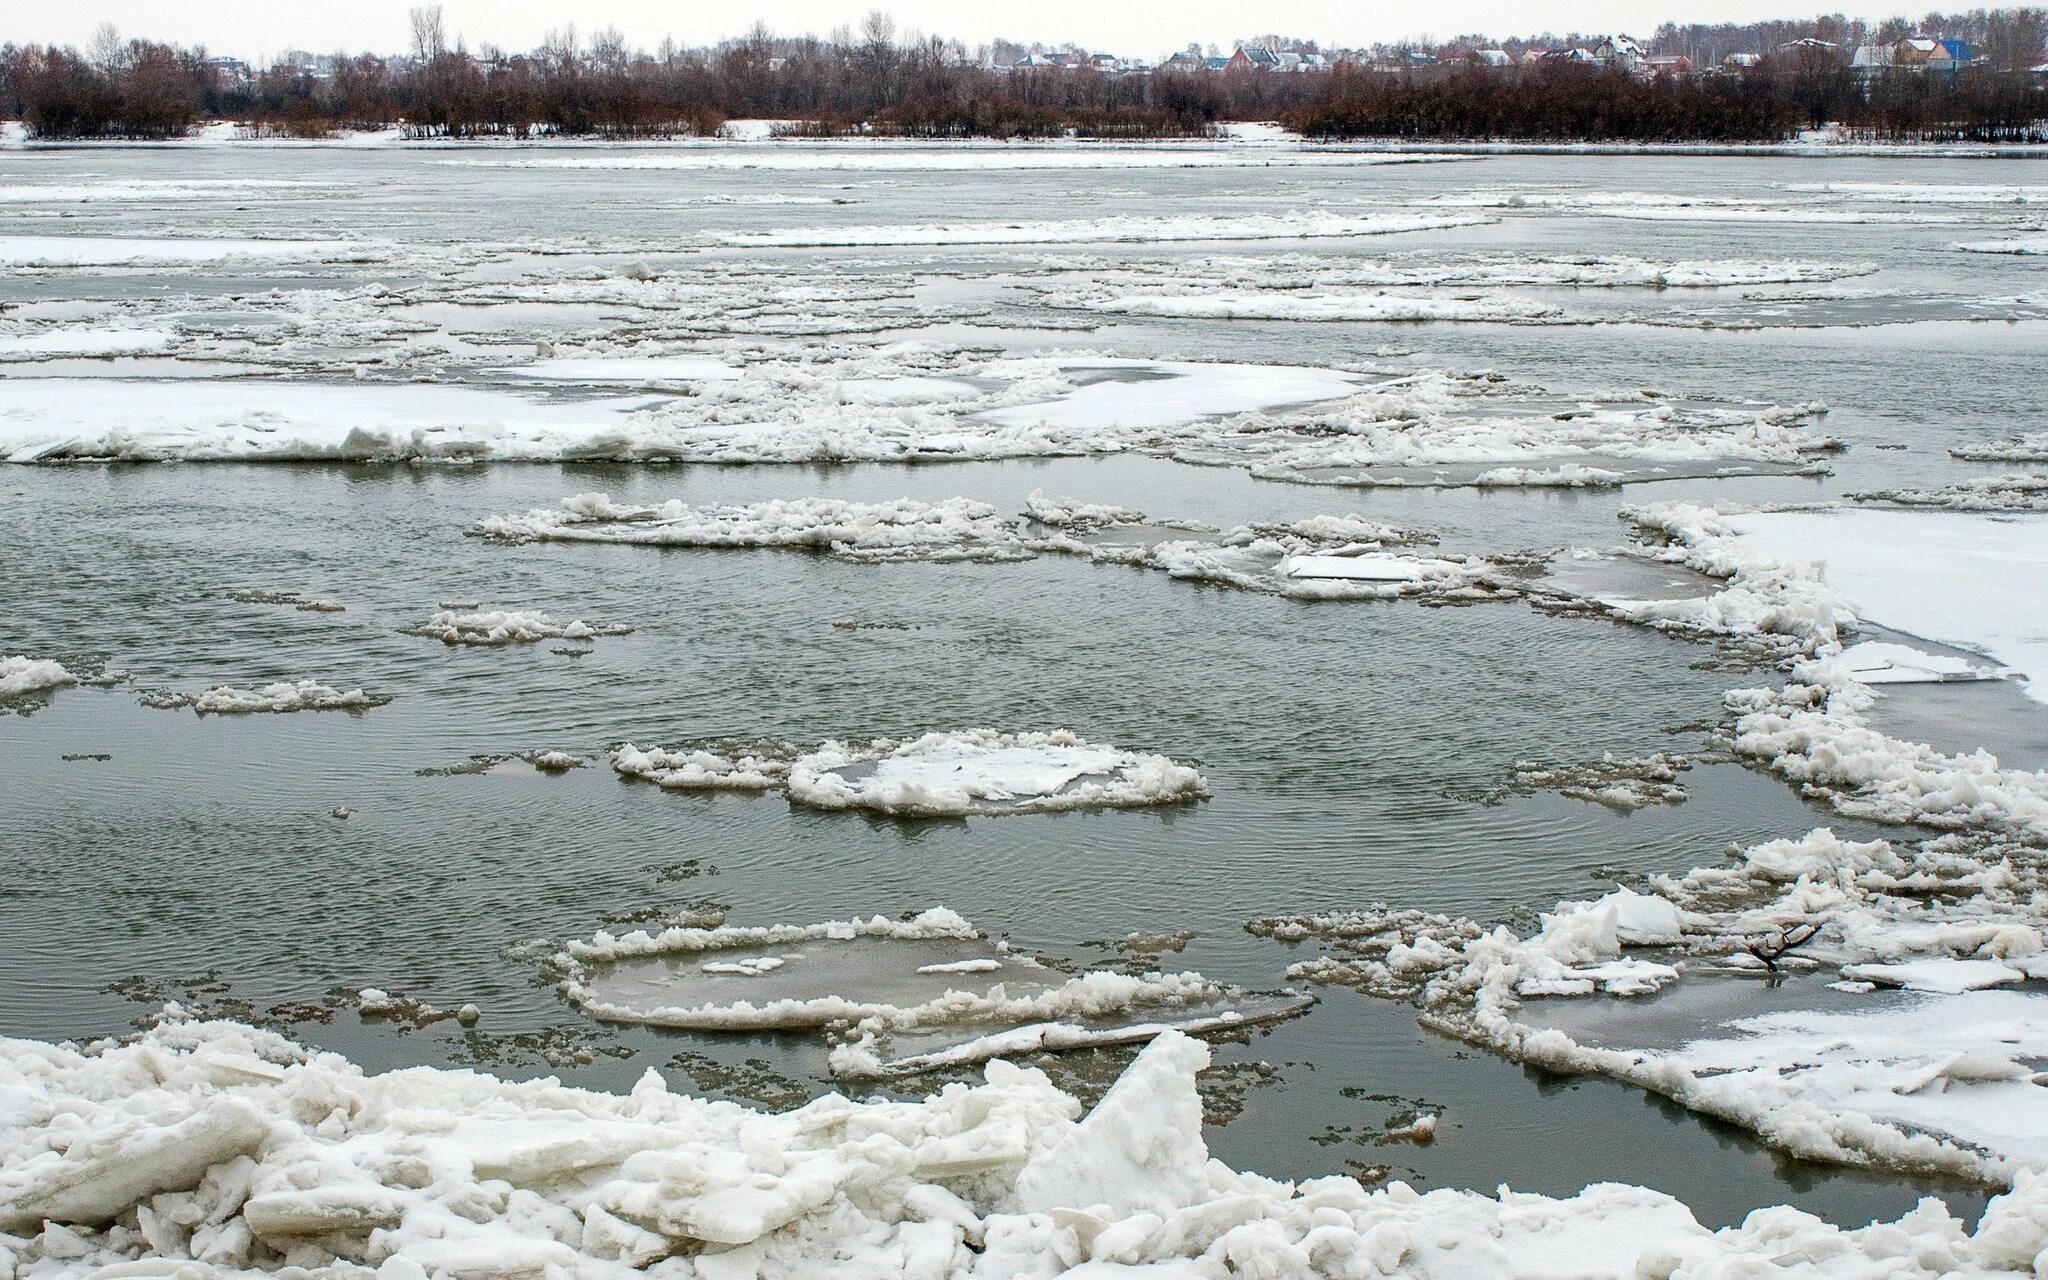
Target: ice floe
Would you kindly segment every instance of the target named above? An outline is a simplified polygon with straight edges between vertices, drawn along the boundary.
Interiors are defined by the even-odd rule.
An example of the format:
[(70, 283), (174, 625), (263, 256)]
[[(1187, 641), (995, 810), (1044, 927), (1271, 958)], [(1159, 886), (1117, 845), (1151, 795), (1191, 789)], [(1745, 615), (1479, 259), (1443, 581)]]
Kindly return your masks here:
[(1618, 758), (1610, 753), (1597, 762), (1576, 765), (1547, 766), (1530, 762), (1517, 763), (1507, 787), (1487, 798), (1496, 800), (1510, 794), (1547, 790), (1626, 813), (1654, 805), (1682, 803), (1689, 795), (1679, 776), (1691, 766), (1686, 758), (1660, 752), (1637, 758)]
[(222, 715), (336, 710), (361, 711), (388, 703), (389, 697), (366, 693), (361, 687), (344, 691), (308, 679), (295, 682), (277, 682), (250, 689), (222, 686), (194, 693), (153, 692), (142, 697), (144, 705), (160, 709), (190, 709), (201, 715)]
[(0, 657), (0, 700), (12, 699), (53, 689), (77, 684), (80, 678), (57, 661), (31, 658), (25, 655)]
[(524, 169), (695, 170), (713, 169), (902, 171), (1159, 169), (1231, 167), (1344, 167), (1447, 162), (1461, 157), (1420, 152), (1394, 153), (1336, 150), (1282, 150), (1203, 146), (1156, 146), (1148, 148), (1017, 144), (1007, 146), (919, 144), (893, 146), (860, 140), (814, 144), (783, 141), (766, 146), (733, 147), (720, 144), (661, 152), (613, 155), (594, 152), (539, 158), (450, 159), (439, 163), (457, 166)]
[(411, 634), (440, 640), (450, 646), (499, 646), (534, 643), (549, 639), (588, 640), (631, 633), (632, 627), (619, 624), (589, 623), (580, 619), (562, 622), (543, 613), (511, 610), (469, 610), (443, 609), (421, 624), (405, 629)]
[(538, 509), (519, 516), (490, 517), (476, 524), (473, 533), (500, 542), (564, 541), (693, 548), (784, 548), (814, 550), (860, 561), (916, 559), (1019, 559), (1027, 555), (1016, 525), (987, 504), (964, 499), (930, 503), (906, 499), (876, 503), (811, 498), (695, 507), (678, 501), (649, 505), (620, 503), (599, 492), (568, 497), (557, 509)]
[(1978, 445), (1951, 447), (1950, 454), (1958, 459), (1970, 461), (2029, 462), (2048, 462), (2048, 430)]
[[(1311, 290), (1434, 287), (1707, 288), (1829, 282), (1877, 272), (1876, 263), (1725, 259), (1656, 260), (1616, 255), (1547, 255), (1412, 252), (1365, 259), (1306, 253), (1277, 254), (1259, 257), (1216, 255), (1145, 262), (1095, 256), (1052, 256), (1041, 263), (1054, 282), (1042, 287), (1054, 306), (1070, 291), (1085, 299), (1090, 291), (1150, 287), (1168, 295), (1198, 297), (1213, 291), (1251, 290), (1281, 293)], [(1083, 289), (1066, 279), (1077, 276)]]
[(253, 260), (294, 260), (325, 263), (378, 261), (387, 252), (386, 246), (343, 240), (236, 239), (158, 239), (109, 237), (0, 235), (0, 269), (107, 267), (189, 267)]
[(2026, 474), (2009, 474), (1967, 479), (1937, 488), (1904, 488), (1857, 493), (1849, 496), (1858, 501), (1908, 507), (1935, 508), (1959, 511), (2027, 511), (2048, 509), (2048, 475)]
[(927, 734), (911, 740), (880, 739), (860, 744), (826, 742), (809, 751), (764, 742), (742, 747), (720, 744), (672, 749), (625, 744), (613, 750), (612, 765), (622, 776), (648, 781), (672, 790), (784, 790), (793, 802), (830, 810), (861, 809), (898, 816), (1000, 815), (1173, 804), (1208, 795), (1206, 784), (1197, 770), (1162, 756), (1086, 742), (1069, 731), (1010, 733), (977, 729)]
[[(2028, 1080), (2048, 1042), (2048, 998), (2023, 984), (2048, 976), (2040, 864), (2015, 849), (1952, 836), (1913, 845), (1850, 841), (1822, 829), (1742, 850), (1732, 865), (1650, 878), (1642, 889), (1617, 889), (1598, 900), (1559, 903), (1527, 936), (1457, 918), (1387, 908), (1260, 919), (1251, 931), (1285, 941), (1318, 940), (1325, 954), (1292, 967), (1291, 976), (1418, 1002), (1429, 1025), (1551, 1070), (1608, 1075), (1755, 1131), (1773, 1145), (1809, 1158), (1937, 1172), (2011, 1184), (2048, 1165), (2048, 1093)], [(1856, 1002), (1738, 1018), (1704, 1037), (1659, 1045), (1660, 1033), (1622, 1004), (1561, 1027), (1555, 997), (1645, 993), (1836, 966), (1843, 991), (1868, 993), (1881, 984), (1922, 994), (1900, 998), (1866, 994)]]
[(1954, 247), (1962, 251), (1983, 254), (2014, 255), (2048, 255), (2048, 234), (1987, 241), (1960, 243)]
[(990, 815), (1171, 804), (1208, 795), (1206, 783), (1197, 770), (1160, 755), (1142, 754), (1084, 741), (1071, 732), (1021, 733), (970, 730), (932, 733), (909, 741), (882, 739), (863, 745), (829, 743), (794, 760), (785, 784), (791, 800), (823, 809), (861, 809), (902, 816)]
[(750, 247), (916, 246), (1261, 240), (1360, 237), (1458, 228), (1486, 224), (1493, 219), (1474, 215), (1298, 213), (1183, 216), (1169, 217), (1115, 216), (1070, 220), (792, 228), (757, 232), (726, 232), (716, 237), (725, 244)]
[(1208, 1155), (1194, 1076), (1210, 1059), (1201, 1042), (1168, 1031), (1143, 1052), (1090, 1113), (1034, 1069), (991, 1062), (983, 1082), (951, 1086), (920, 1102), (856, 1101), (833, 1095), (781, 1114), (676, 1093), (653, 1071), (624, 1096), (426, 1067), (371, 1076), (348, 1061), (236, 1023), (172, 1021), (128, 1042), (78, 1047), (0, 1040), (0, 1075), (13, 1099), (0, 1142), (0, 1218), (11, 1265), (28, 1278), (112, 1268), (131, 1274), (378, 1269), (395, 1275), (721, 1278), (1090, 1276), (1382, 1276), (1525, 1280), (1544, 1275), (1752, 1275), (1811, 1258), (1857, 1274), (2020, 1280), (2048, 1242), (2048, 1180), (2021, 1176), (1972, 1229), (1930, 1200), (1897, 1222), (1846, 1230), (1791, 1208), (1762, 1210), (1737, 1227), (1707, 1231), (1677, 1199), (1642, 1188), (1602, 1183), (1563, 1199), (1506, 1191), (1367, 1189), (1347, 1175), (1292, 1182), (1237, 1172)]
[(983, 934), (955, 912), (935, 907), (907, 920), (875, 917), (804, 925), (676, 927), (574, 940), (552, 960), (565, 994), (587, 1012), (604, 1020), (711, 1031), (817, 1030), (832, 1043), (831, 1068), (837, 1076), (870, 1077), (916, 1073), (1011, 1055), (1140, 1042), (1170, 1030), (1239, 1030), (1299, 1012), (1308, 1002), (1299, 996), (1256, 996), (1191, 973), (1066, 972)]

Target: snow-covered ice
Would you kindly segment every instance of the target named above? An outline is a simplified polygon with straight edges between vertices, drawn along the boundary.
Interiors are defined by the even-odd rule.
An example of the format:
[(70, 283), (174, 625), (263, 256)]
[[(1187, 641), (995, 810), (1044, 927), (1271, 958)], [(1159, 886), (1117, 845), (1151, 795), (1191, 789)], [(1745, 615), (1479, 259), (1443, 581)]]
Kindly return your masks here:
[(751, 247), (909, 246), (1263, 240), (1360, 237), (1461, 228), (1492, 222), (1491, 217), (1417, 214), (1348, 214), (1306, 213), (1221, 215), (1187, 215), (1175, 217), (1111, 216), (1072, 220), (789, 228), (757, 232), (726, 232), (717, 237), (726, 244)]
[(367, 693), (361, 688), (342, 690), (307, 679), (294, 682), (277, 682), (251, 689), (223, 686), (188, 694), (161, 692), (144, 695), (143, 704), (160, 709), (190, 709), (201, 715), (223, 715), (337, 710), (360, 711), (382, 705), (390, 699)]
[(621, 624), (591, 623), (578, 619), (564, 622), (539, 612), (512, 610), (459, 610), (443, 609), (422, 623), (407, 629), (407, 633), (440, 640), (450, 646), (499, 646), (534, 643), (549, 639), (585, 640), (631, 633), (632, 628)]
[(36, 659), (19, 654), (0, 658), (0, 701), (78, 683), (78, 677), (56, 660)]
[(1085, 741), (1070, 732), (1022, 733), (970, 730), (932, 733), (909, 741), (882, 740), (860, 745), (829, 743), (793, 762), (786, 784), (792, 800), (818, 808), (871, 810), (894, 815), (1006, 814), (1171, 804), (1208, 795), (1200, 772), (1161, 755), (1137, 753)]
[(605, 494), (585, 493), (564, 500), (560, 507), (484, 519), (473, 530), (479, 536), (499, 542), (563, 541), (694, 548), (784, 548), (814, 550), (862, 561), (920, 559), (1016, 559), (1027, 555), (1015, 524), (987, 504), (959, 498), (933, 504), (907, 499), (876, 503), (814, 498), (694, 507), (678, 501), (650, 505), (618, 503)]
[(161, 239), (73, 236), (0, 235), (0, 269), (104, 267), (190, 267), (244, 261), (374, 262), (385, 256), (386, 247), (371, 243), (337, 240), (239, 239), (197, 238)]

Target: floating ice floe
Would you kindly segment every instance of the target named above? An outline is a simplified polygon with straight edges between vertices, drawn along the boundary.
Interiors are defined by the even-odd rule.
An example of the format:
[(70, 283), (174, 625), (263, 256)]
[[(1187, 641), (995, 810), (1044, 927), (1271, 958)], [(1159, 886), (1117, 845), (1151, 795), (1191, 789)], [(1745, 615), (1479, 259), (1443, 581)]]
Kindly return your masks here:
[(1303, 213), (1200, 215), (1153, 217), (1123, 215), (1073, 220), (793, 228), (756, 232), (727, 232), (715, 237), (724, 244), (751, 247), (937, 246), (1003, 244), (1059, 244), (1343, 238), (1453, 229), (1491, 223), (1491, 217), (1468, 215)]
[(1433, 535), (1355, 516), (1320, 516), (1290, 523), (1258, 523), (1220, 531), (1191, 521), (1152, 517), (1132, 509), (1082, 503), (1036, 491), (1028, 497), (1022, 522), (1002, 515), (987, 504), (967, 499), (865, 503), (833, 499), (800, 499), (695, 507), (676, 501), (653, 505), (617, 503), (605, 494), (576, 494), (557, 507), (483, 519), (471, 532), (505, 544), (564, 541), (663, 547), (808, 549), (861, 563), (904, 561), (1017, 561), (1042, 553), (1074, 554), (1104, 564), (1152, 569), (1182, 580), (1207, 582), (1304, 599), (1377, 599), (1423, 594), (1439, 599), (1492, 598), (1483, 582), (1493, 566), (1480, 558), (1427, 555), (1400, 549), (1434, 541)]
[(0, 379), (0, 458), (19, 463), (72, 459), (135, 461), (470, 461), (485, 458), (558, 460), (631, 452), (627, 411), (647, 403), (639, 398), (545, 404), (508, 393), (456, 386), (291, 383), (244, 380), (113, 381)]
[(2048, 475), (2010, 474), (1997, 476), (1971, 478), (1938, 488), (1905, 488), (1850, 494), (1853, 500), (1876, 504), (1961, 511), (2031, 511), (2048, 509)]
[(1597, 762), (1565, 766), (1547, 766), (1531, 763), (1518, 763), (1507, 786), (1487, 799), (1496, 800), (1508, 794), (1552, 791), (1622, 812), (1631, 812), (1654, 805), (1682, 803), (1689, 795), (1679, 776), (1691, 766), (1686, 758), (1660, 752), (1638, 758), (1617, 758), (1610, 753)]
[(13, 236), (0, 236), (0, 269), (106, 267), (198, 266), (254, 260), (292, 260), (324, 263), (377, 261), (384, 256), (388, 246), (339, 240), (233, 239), (154, 239), (80, 236)]
[(1563, 316), (1557, 307), (1529, 300), (1506, 297), (1472, 298), (1433, 295), (1354, 292), (1343, 294), (1220, 289), (1202, 292), (1100, 293), (1075, 292), (1050, 296), (1047, 304), (1108, 314), (1196, 319), (1387, 322), (1558, 322)]
[(822, 551), (851, 560), (954, 559), (999, 560), (1027, 557), (1016, 525), (987, 504), (960, 498), (934, 503), (905, 499), (875, 503), (813, 498), (694, 507), (678, 501), (649, 505), (619, 503), (598, 492), (568, 497), (557, 509), (536, 509), (523, 515), (486, 518), (472, 529), (476, 535), (499, 542), (565, 541), (694, 548), (786, 548)]
[(309, 680), (278, 682), (251, 689), (220, 686), (197, 693), (181, 694), (160, 691), (143, 696), (144, 705), (160, 709), (190, 709), (201, 715), (271, 713), (336, 710), (359, 711), (380, 706), (390, 701), (389, 697), (370, 694), (359, 688), (344, 691)]
[(2048, 462), (2048, 430), (1979, 445), (1950, 448), (1951, 456), (1968, 461), (2003, 462)]
[(1167, 451), (1179, 461), (1247, 467), (1257, 477), (1299, 483), (1352, 486), (1533, 486), (1603, 487), (1633, 482), (1743, 473), (1810, 474), (1826, 470), (1816, 457), (1840, 448), (1840, 442), (1804, 429), (1825, 407), (1679, 403), (1646, 393), (1613, 393), (1600, 398), (1559, 397), (1493, 377), (1434, 372), (1388, 379), (1310, 411), (1248, 415), (1176, 442)]
[(548, 639), (589, 640), (604, 636), (630, 634), (632, 627), (617, 624), (589, 623), (579, 619), (563, 623), (543, 613), (505, 610), (460, 610), (442, 609), (422, 624), (406, 629), (406, 633), (440, 640), (450, 646), (498, 646), (533, 643)]
[(732, 380), (742, 375), (734, 366), (712, 355), (656, 355), (652, 356), (564, 357), (543, 360), (534, 364), (492, 370), (499, 375), (538, 382), (592, 385), (620, 384), (638, 386)]
[(0, 184), (0, 204), (183, 202), (226, 199), (238, 200), (260, 195), (288, 195), (300, 192), (320, 192), (334, 184), (315, 180), (240, 178), (215, 179), (181, 178), (177, 179), (102, 179), (84, 182), (72, 181)]
[(861, 809), (901, 816), (982, 816), (1150, 806), (1176, 803), (1207, 796), (1206, 784), (1197, 770), (1162, 756), (1088, 743), (1068, 731), (1008, 733), (977, 729), (932, 733), (910, 740), (878, 739), (864, 745), (828, 742), (809, 752), (767, 744), (671, 749), (624, 744), (612, 752), (612, 765), (622, 776), (648, 781), (670, 790), (784, 790), (793, 802), (831, 810)]
[(1166, 295), (1199, 298), (1214, 292), (1254, 291), (1276, 295), (1312, 290), (1433, 287), (1705, 288), (1828, 282), (1877, 272), (1877, 263), (1755, 260), (1653, 260), (1627, 256), (1487, 254), (1430, 252), (1401, 254), (1367, 259), (1311, 254), (1280, 254), (1257, 257), (1221, 255), (1153, 261), (1071, 255), (1046, 259), (1041, 265), (1052, 273), (1053, 284), (1042, 286), (1049, 305), (1068, 305), (1107, 290), (1149, 288)]
[[(1386, 909), (1263, 918), (1252, 931), (1286, 941), (1319, 940), (1326, 954), (1293, 966), (1290, 976), (1418, 1002), (1426, 1024), (1550, 1070), (1608, 1075), (1752, 1130), (1773, 1145), (1803, 1157), (2012, 1183), (2048, 1166), (2048, 1090), (2030, 1081), (2048, 1044), (2048, 999), (2035, 984), (2048, 977), (2040, 865), (1994, 843), (1951, 836), (1914, 845), (1845, 841), (1824, 829), (1743, 849), (1734, 865), (1651, 878), (1642, 891), (1618, 889), (1594, 902), (1560, 902), (1531, 937), (1446, 916)], [(1880, 984), (1914, 993), (1828, 1000), (1810, 1010), (1739, 1018), (1703, 1037), (1674, 1043), (1621, 1005), (1594, 1007), (1562, 1027), (1557, 997), (1644, 994), (1682, 984), (1665, 1003), (1714, 983), (1822, 969), (1838, 965), (1844, 991), (1869, 993)]]
[(1960, 251), (1983, 254), (2018, 255), (2048, 255), (2048, 235), (2042, 235), (1978, 242), (1960, 243), (1955, 246)]
[(1750, 1275), (1783, 1268), (1795, 1257), (1872, 1275), (1967, 1274), (1989, 1280), (2023, 1280), (2048, 1242), (2048, 1179), (2021, 1177), (1972, 1230), (1933, 1200), (1897, 1221), (1848, 1230), (1788, 1207), (1756, 1213), (1740, 1226), (1709, 1232), (1677, 1199), (1643, 1188), (1601, 1183), (1568, 1198), (1390, 1185), (1370, 1192), (1348, 1175), (1290, 1182), (1234, 1171), (1207, 1153), (1195, 1076), (1210, 1056), (1200, 1042), (1168, 1032), (1140, 1055), (1091, 1113), (1035, 1070), (992, 1062), (982, 1083), (950, 1087), (920, 1102), (856, 1102), (834, 1095), (781, 1115), (674, 1093), (653, 1071), (625, 1096), (427, 1067), (372, 1076), (345, 1060), (236, 1023), (169, 1022), (127, 1043), (77, 1047), (0, 1040), (0, 1070), (18, 1110), (0, 1145), (0, 1221), (14, 1265), (27, 1277), (120, 1267), (134, 1273), (364, 1269), (437, 1276), (716, 1277), (740, 1267), (763, 1280), (842, 1276), (1367, 1275), (1513, 1280), (1550, 1275)]
[(1906, 204), (2003, 205), (2048, 203), (2048, 186), (2004, 184), (1925, 184), (1890, 182), (1830, 182), (1819, 183), (1788, 183), (1782, 188), (1788, 191), (1842, 196), (1860, 200)]
[(1299, 1012), (1309, 1002), (1293, 995), (1257, 996), (1190, 973), (1062, 972), (983, 934), (950, 909), (934, 908), (904, 921), (875, 917), (806, 925), (678, 927), (573, 941), (553, 959), (567, 997), (603, 1020), (709, 1031), (820, 1030), (832, 1041), (831, 1068), (840, 1077), (881, 1077), (962, 1065), (997, 1057), (1145, 1041), (1170, 1030), (1239, 1030)]
[(30, 658), (24, 655), (0, 657), (0, 701), (77, 684), (80, 678), (56, 660)]
[(67, 327), (19, 331), (0, 331), (0, 361), (9, 362), (75, 357), (113, 357), (161, 352), (175, 341), (174, 335), (167, 332), (138, 329)]
[(1143, 754), (1086, 742), (1068, 731), (1017, 734), (970, 730), (933, 733), (908, 741), (881, 739), (860, 746), (830, 743), (793, 761), (785, 786), (792, 801), (823, 809), (861, 809), (901, 816), (989, 815), (1175, 804), (1209, 794), (1200, 772), (1161, 755)]

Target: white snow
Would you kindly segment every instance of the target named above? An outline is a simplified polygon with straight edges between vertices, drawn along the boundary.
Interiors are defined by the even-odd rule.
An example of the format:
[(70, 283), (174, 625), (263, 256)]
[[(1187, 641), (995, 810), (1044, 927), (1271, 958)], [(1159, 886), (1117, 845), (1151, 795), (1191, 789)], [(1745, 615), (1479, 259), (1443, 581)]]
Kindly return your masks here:
[(0, 699), (6, 699), (78, 683), (78, 677), (54, 660), (35, 659), (22, 655), (0, 657)]
[(0, 1228), (9, 1231), (9, 1264), (26, 1276), (357, 1270), (461, 1280), (556, 1274), (615, 1280), (645, 1274), (697, 1280), (1068, 1275), (1077, 1280), (1315, 1275), (1520, 1280), (1565, 1277), (1756, 1275), (1821, 1258), (1832, 1275), (1968, 1274), (1986, 1280), (2022, 1280), (2048, 1241), (2048, 1180), (2024, 1178), (1971, 1229), (1929, 1200), (1899, 1221), (1848, 1231), (1787, 1207), (1754, 1214), (1742, 1225), (1710, 1233), (1675, 1199), (1646, 1189), (1602, 1183), (1569, 1198), (1390, 1185), (1370, 1192), (1348, 1175), (1292, 1182), (1236, 1172), (1207, 1154), (1194, 1075), (1210, 1058), (1200, 1041), (1162, 1033), (1089, 1114), (1035, 1070), (991, 1062), (984, 1083), (951, 1086), (919, 1102), (857, 1102), (833, 1095), (781, 1115), (675, 1093), (652, 1071), (626, 1096), (426, 1067), (371, 1076), (349, 1062), (237, 1024), (170, 1022), (127, 1044), (79, 1048), (0, 1040), (0, 1087), (10, 1101), (0, 1136)]
[(2038, 701), (2048, 702), (2048, 518), (1959, 512), (1859, 509), (1767, 512), (1724, 516), (1740, 554), (1781, 564), (1815, 566), (1820, 580), (1860, 617), (1920, 637), (1985, 653), (2026, 678), (2026, 692)]
[(1236, 319), (1317, 322), (1521, 322), (1560, 319), (1558, 308), (1534, 301), (1509, 297), (1475, 298), (1407, 294), (1369, 293), (1332, 294), (1220, 289), (1201, 293), (1143, 293), (1054, 296), (1048, 302), (1102, 313), (1192, 319)]
[(333, 184), (314, 180), (239, 178), (208, 179), (183, 178), (175, 179), (114, 179), (0, 184), (0, 204), (161, 202), (172, 203), (202, 200), (240, 200), (267, 194), (288, 194), (295, 191), (320, 190)]
[(1061, 360), (1060, 370), (1069, 375), (1095, 375), (1095, 379), (1061, 391), (1055, 398), (986, 411), (978, 417), (999, 426), (1085, 432), (1111, 429), (1142, 430), (1178, 426), (1195, 420), (1331, 401), (1357, 392), (1367, 381), (1359, 375), (1320, 367), (1197, 362), (1155, 362), (1104, 357)]
[(2027, 975), (2020, 970), (1994, 960), (1926, 959), (1899, 963), (1879, 963), (1844, 965), (1840, 971), (1845, 978), (1876, 985), (1947, 994), (1952, 994), (2021, 982)]
[(610, 759), (614, 769), (623, 776), (652, 782), (665, 789), (687, 791), (766, 791), (779, 786), (788, 773), (789, 760), (768, 755), (734, 752), (730, 754), (698, 749), (671, 750), (659, 747), (642, 748), (630, 742), (613, 749)]
[(0, 334), (0, 361), (73, 356), (113, 356), (143, 354), (162, 350), (173, 342), (173, 335), (162, 331), (131, 329), (65, 328)]

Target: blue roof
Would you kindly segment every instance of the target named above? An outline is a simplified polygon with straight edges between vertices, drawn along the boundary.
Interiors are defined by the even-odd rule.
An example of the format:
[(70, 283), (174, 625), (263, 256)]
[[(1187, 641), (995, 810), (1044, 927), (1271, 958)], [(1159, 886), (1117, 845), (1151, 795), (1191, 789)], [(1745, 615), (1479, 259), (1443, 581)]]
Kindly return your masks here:
[(1960, 62), (1972, 61), (1973, 55), (1971, 48), (1966, 42), (1956, 39), (1940, 39), (1938, 42), (1953, 61)]

